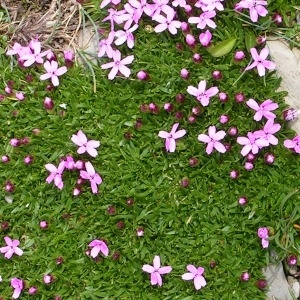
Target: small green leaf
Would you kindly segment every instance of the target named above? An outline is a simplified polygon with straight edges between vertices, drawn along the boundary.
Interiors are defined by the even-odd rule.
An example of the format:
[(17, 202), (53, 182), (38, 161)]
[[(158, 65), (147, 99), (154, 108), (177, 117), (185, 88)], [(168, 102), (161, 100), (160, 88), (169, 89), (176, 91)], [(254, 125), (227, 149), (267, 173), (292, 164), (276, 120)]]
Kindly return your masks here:
[(253, 48), (256, 44), (256, 37), (253, 32), (246, 32), (245, 37), (245, 42), (246, 48), (248, 51), (249, 52), (251, 48)]
[(234, 46), (236, 42), (236, 38), (234, 37), (232, 37), (228, 39), (221, 42), (216, 45), (209, 48), (206, 50), (214, 57), (219, 57), (223, 56), (227, 54), (231, 51)]

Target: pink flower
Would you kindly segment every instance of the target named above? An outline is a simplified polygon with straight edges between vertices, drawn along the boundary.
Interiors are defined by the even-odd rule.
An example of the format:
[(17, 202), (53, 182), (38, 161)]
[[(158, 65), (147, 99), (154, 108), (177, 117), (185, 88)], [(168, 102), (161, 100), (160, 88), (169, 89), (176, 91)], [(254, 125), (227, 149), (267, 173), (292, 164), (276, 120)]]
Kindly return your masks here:
[(193, 24), (197, 24), (197, 28), (202, 29), (203, 29), (207, 26), (211, 28), (216, 28), (217, 26), (213, 20), (210, 19), (216, 16), (216, 12), (214, 11), (206, 11), (208, 12), (204, 12), (198, 17), (190, 17), (188, 20), (189, 23)]
[(193, 265), (189, 265), (188, 264), (187, 269), (189, 272), (182, 275), (182, 279), (185, 280), (192, 280), (194, 281), (194, 285), (196, 289), (197, 291), (206, 285), (206, 281), (202, 274), (204, 273), (204, 269), (203, 267), (199, 267), (197, 268)]
[(268, 4), (267, 1), (257, 0), (243, 0), (236, 4), (237, 5), (239, 6), (237, 7), (249, 9), (250, 14), (250, 18), (252, 22), (257, 22), (258, 20), (258, 16), (262, 16), (263, 17), (267, 15), (268, 14), (268, 10), (263, 6), (266, 6)]
[(210, 31), (208, 30), (206, 30), (205, 33), (201, 33), (199, 36), (199, 39), (202, 46), (206, 47), (210, 44), (212, 37), (212, 35)]
[(179, 123), (175, 123), (172, 127), (171, 132), (161, 131), (159, 132), (158, 136), (165, 139), (165, 145), (166, 151), (173, 152), (175, 152), (176, 146), (176, 139), (183, 137), (186, 133), (186, 130), (180, 130), (176, 132), (177, 129), (179, 125)]
[(220, 90), (216, 87), (212, 87), (207, 90), (206, 89), (206, 82), (207, 81), (203, 80), (199, 82), (198, 87), (198, 88), (192, 86), (188, 86), (187, 91), (189, 94), (195, 96), (198, 101), (204, 106), (208, 106), (211, 97), (215, 96), (219, 91)]
[(67, 155), (65, 160), (63, 161), (65, 161), (65, 165), (66, 169), (71, 170), (73, 170), (75, 167), (75, 162), (72, 156), (68, 155)]
[(93, 166), (90, 162), (86, 162), (85, 165), (85, 167), (86, 171), (82, 170), (80, 170), (80, 177), (84, 179), (88, 179), (90, 182), (92, 190), (92, 191), (95, 195), (98, 191), (98, 189), (97, 185), (99, 185), (102, 183), (102, 179), (99, 174), (95, 172), (95, 170)]
[(268, 241), (269, 236), (269, 232), (268, 228), (264, 227), (260, 228), (259, 227), (257, 234), (260, 239), (261, 237), (261, 243), (263, 248), (267, 248), (269, 245), (269, 239)]
[(257, 154), (260, 148), (268, 146), (269, 144), (267, 141), (255, 135), (251, 132), (247, 132), (247, 137), (238, 137), (237, 139), (237, 143), (244, 146), (241, 151), (241, 155), (246, 156), (250, 151), (254, 154)]
[(107, 57), (111, 58), (113, 57), (113, 53), (114, 51), (111, 45), (112, 45), (115, 36), (115, 32), (113, 31), (111, 31), (106, 39), (101, 39), (99, 43), (99, 48), (98, 57), (103, 57), (106, 53)]
[(115, 45), (119, 46), (126, 42), (127, 42), (127, 45), (130, 49), (133, 48), (134, 44), (134, 37), (132, 33), (133, 32), (138, 28), (138, 25), (136, 24), (129, 29), (125, 31), (121, 30), (120, 30), (115, 33), (115, 37), (117, 37), (117, 39), (115, 41)]
[(249, 70), (255, 67), (257, 67), (258, 73), (261, 77), (265, 75), (265, 69), (274, 70), (276, 67), (275, 63), (266, 59), (269, 53), (269, 50), (266, 48), (262, 49), (259, 55), (257, 51), (255, 48), (251, 48), (250, 51), (254, 62), (245, 68), (245, 70)]
[(90, 255), (92, 258), (96, 258), (100, 252), (105, 256), (108, 256), (109, 252), (109, 250), (106, 244), (103, 240), (92, 240), (94, 241), (90, 242), (89, 247), (91, 247)]
[(162, 12), (166, 14), (166, 15), (173, 14), (174, 10), (171, 6), (168, 5), (169, 1), (170, 0), (153, 0), (153, 4), (148, 4), (146, 10), (145, 8), (145, 13), (146, 11), (149, 13), (152, 18), (156, 15), (160, 15), (161, 13)]
[(51, 183), (54, 179), (54, 184), (60, 189), (64, 188), (63, 187), (62, 174), (65, 168), (65, 161), (62, 161), (58, 164), (60, 165), (56, 168), (53, 164), (46, 164), (45, 167), (49, 172), (50, 170), (50, 175), (46, 178), (46, 182), (49, 183)]
[(25, 98), (24, 93), (22, 92), (16, 92), (15, 96), (19, 101), (23, 101)]
[(111, 25), (110, 29), (112, 33), (114, 30), (114, 23), (119, 24), (120, 24), (125, 21), (128, 20), (129, 17), (125, 10), (117, 11), (116, 9), (110, 8), (106, 11), (110, 14), (102, 20), (102, 22), (109, 21), (110, 21)]
[(221, 2), (225, 1), (223, 0), (202, 0), (203, 5), (202, 8), (203, 11), (214, 11), (216, 9), (220, 11), (223, 11), (224, 9), (223, 4)]
[(256, 111), (254, 118), (255, 121), (259, 121), (264, 117), (267, 119), (275, 119), (276, 117), (276, 115), (270, 111), (277, 109), (279, 107), (278, 104), (273, 102), (269, 99), (265, 100), (264, 102), (259, 105), (254, 99), (249, 99), (246, 103), (248, 106)]
[(41, 51), (41, 44), (39, 41), (35, 40), (31, 40), (30, 44), (30, 48), (31, 48), (33, 52), (30, 54), (25, 54), (21, 56), (20, 57), (21, 60), (25, 62), (22, 64), (26, 67), (28, 67), (35, 63), (35, 62), (40, 64), (44, 62), (43, 58), (42, 57), (46, 56), (49, 52), (49, 50), (42, 52)]
[(126, 66), (127, 64), (131, 64), (134, 59), (134, 56), (132, 55), (128, 56), (121, 60), (121, 52), (118, 50), (117, 50), (113, 52), (113, 62), (111, 62), (101, 65), (101, 68), (104, 69), (112, 68), (108, 76), (109, 81), (110, 80), (113, 80), (119, 71), (121, 73), (126, 77), (129, 77), (131, 73), (130, 69), (127, 67)]
[(24, 284), (22, 280), (18, 278), (12, 278), (10, 283), (12, 288), (14, 289), (14, 291), (12, 297), (14, 299), (18, 299), (24, 287)]
[(216, 127), (214, 126), (210, 126), (208, 129), (208, 135), (202, 134), (198, 135), (198, 140), (201, 142), (207, 143), (206, 152), (207, 154), (211, 154), (213, 150), (214, 149), (215, 149), (219, 152), (223, 153), (227, 152), (225, 146), (219, 141), (224, 138), (226, 134), (226, 132), (222, 130), (217, 132), (216, 131)]
[(93, 157), (96, 157), (98, 154), (96, 148), (98, 148), (100, 146), (100, 142), (95, 140), (92, 140), (88, 141), (86, 136), (80, 129), (76, 135), (73, 134), (71, 138), (72, 142), (80, 147), (78, 148), (77, 152), (78, 154), (82, 154), (86, 152)]
[(296, 153), (300, 154), (300, 135), (299, 135), (295, 137), (291, 140), (286, 140), (284, 141), (284, 145), (286, 148), (294, 150)]
[(171, 266), (167, 266), (161, 267), (160, 257), (159, 256), (155, 256), (153, 260), (153, 266), (146, 264), (147, 265), (143, 265), (142, 269), (143, 271), (151, 274), (151, 285), (157, 285), (162, 286), (162, 279), (161, 275), (170, 273), (172, 271), (172, 267)]
[(276, 145), (278, 144), (278, 140), (273, 134), (279, 131), (281, 127), (281, 125), (277, 123), (275, 125), (273, 119), (269, 119), (264, 126), (262, 130), (256, 131), (254, 132), (254, 136), (257, 138), (263, 139), (263, 140), (267, 141), (268, 145), (266, 146), (269, 146), (269, 144)]
[(65, 61), (73, 61), (74, 59), (74, 52), (70, 50), (64, 50), (63, 52)]
[(47, 61), (44, 64), (44, 68), (46, 69), (47, 73), (40, 76), (40, 80), (45, 80), (50, 78), (53, 85), (53, 86), (57, 86), (59, 85), (59, 81), (58, 76), (60, 76), (67, 72), (67, 68), (65, 66), (58, 68), (58, 64), (57, 61), (53, 60), (51, 62)]
[(6, 53), (6, 55), (12, 56), (13, 55), (21, 53), (23, 48), (25, 48), (22, 45), (16, 42), (15, 42), (12, 48), (13, 49), (8, 50)]
[(155, 27), (154, 30), (157, 33), (159, 33), (167, 29), (168, 29), (170, 33), (174, 35), (177, 34), (177, 29), (181, 27), (181, 22), (177, 20), (174, 20), (175, 14), (174, 10), (173, 13), (170, 13), (165, 17), (161, 15), (154, 15), (152, 19), (160, 24)]
[(100, 6), (101, 9), (108, 5), (108, 4), (112, 4), (116, 6), (122, 1), (120, 0), (103, 0)]
[(18, 254), (16, 255), (21, 256), (23, 255), (23, 251), (18, 247), (20, 243), (19, 240), (13, 240), (9, 237), (5, 236), (7, 237), (4, 237), (5, 242), (7, 246), (1, 247), (0, 250), (1, 253), (5, 253), (5, 258), (10, 259), (13, 255), (14, 254)]

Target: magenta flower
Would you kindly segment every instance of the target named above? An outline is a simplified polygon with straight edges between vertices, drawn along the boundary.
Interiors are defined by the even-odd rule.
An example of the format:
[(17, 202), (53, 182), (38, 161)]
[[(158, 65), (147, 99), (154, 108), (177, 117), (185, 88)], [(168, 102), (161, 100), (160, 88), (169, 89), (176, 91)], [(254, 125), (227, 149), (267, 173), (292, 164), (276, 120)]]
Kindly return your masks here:
[(291, 140), (286, 140), (284, 141), (284, 145), (286, 148), (294, 150), (296, 153), (300, 154), (300, 135), (299, 135), (295, 137)]
[(269, 99), (265, 100), (264, 102), (259, 105), (254, 99), (249, 99), (246, 103), (248, 106), (256, 111), (254, 118), (255, 121), (259, 121), (264, 117), (267, 119), (275, 119), (276, 117), (276, 115), (270, 111), (277, 109), (279, 107), (278, 104)]
[(257, 67), (258, 73), (261, 77), (265, 75), (265, 69), (274, 70), (276, 67), (275, 63), (266, 59), (269, 53), (269, 50), (266, 48), (262, 49), (259, 55), (257, 51), (255, 48), (251, 48), (250, 51), (254, 62), (245, 68), (245, 70), (249, 70), (254, 68)]
[(179, 125), (179, 123), (175, 123), (172, 127), (171, 132), (161, 131), (158, 134), (158, 136), (165, 139), (165, 145), (166, 151), (173, 152), (175, 152), (176, 146), (176, 139), (183, 137), (186, 133), (186, 130), (183, 129), (176, 132), (177, 129)]
[(121, 30), (120, 30), (115, 33), (115, 37), (117, 37), (117, 39), (115, 41), (115, 45), (119, 46), (126, 42), (127, 42), (127, 45), (130, 49), (133, 48), (134, 44), (134, 37), (132, 33), (133, 32), (138, 28), (138, 25), (136, 24), (129, 29), (125, 31)]
[(213, 11), (217, 9), (217, 10), (222, 11), (224, 10), (223, 4), (221, 2), (225, 1), (223, 0), (201, 0), (201, 1), (204, 5), (202, 6), (202, 10), (205, 11)]
[(198, 17), (191, 17), (187, 20), (191, 24), (197, 24), (197, 28), (202, 29), (203, 29), (207, 26), (211, 28), (215, 28), (217, 27), (216, 23), (212, 20), (211, 19), (216, 16), (216, 12), (214, 11), (206, 11), (208, 12), (204, 12)]
[(121, 60), (121, 52), (118, 50), (117, 50), (113, 52), (113, 57), (112, 57), (114, 61), (101, 65), (101, 68), (104, 69), (112, 68), (108, 76), (109, 81), (110, 80), (113, 80), (119, 71), (121, 73), (126, 77), (129, 77), (131, 73), (130, 69), (127, 67), (126, 66), (127, 64), (131, 64), (134, 59), (134, 56), (132, 55), (128, 56)]
[(219, 152), (224, 153), (226, 152), (226, 148), (225, 147), (220, 141), (221, 140), (225, 137), (226, 133), (226, 132), (222, 130), (217, 132), (216, 131), (216, 127), (214, 126), (210, 126), (208, 129), (208, 135), (202, 134), (198, 135), (198, 140), (201, 142), (207, 143), (206, 152), (207, 154), (211, 154), (213, 150), (214, 149), (215, 149)]
[(269, 144), (276, 145), (278, 144), (278, 140), (273, 134), (279, 131), (281, 127), (281, 125), (277, 123), (275, 125), (273, 119), (269, 119), (264, 126), (262, 130), (256, 131), (253, 133), (256, 138), (259, 138), (264, 140), (267, 141), (268, 145), (266, 146), (269, 146)]
[(99, 43), (99, 48), (98, 57), (103, 57), (106, 53), (107, 57), (112, 58), (113, 56), (114, 51), (111, 45), (112, 45), (115, 36), (115, 32), (113, 31), (111, 31), (106, 39), (101, 39)]
[(268, 10), (263, 6), (266, 6), (268, 4), (267, 1), (259, 0), (243, 0), (236, 4), (237, 5), (239, 6), (237, 7), (249, 9), (250, 14), (250, 18), (252, 22), (257, 22), (258, 20), (258, 16), (262, 16), (263, 17), (267, 15), (268, 14)]
[(199, 267), (197, 268), (193, 265), (189, 265), (188, 264), (187, 269), (189, 272), (182, 275), (182, 279), (185, 280), (192, 280), (194, 281), (194, 285), (196, 289), (197, 291), (206, 285), (206, 281), (204, 277), (203, 278), (204, 269), (203, 267)]
[(268, 241), (269, 236), (269, 232), (268, 228), (264, 227), (260, 228), (259, 227), (257, 234), (260, 239), (261, 237), (261, 243), (263, 248), (267, 248), (269, 245), (269, 239)]
[(153, 16), (153, 20), (158, 22), (159, 24), (154, 28), (154, 32), (159, 33), (167, 29), (168, 29), (170, 33), (174, 35), (177, 33), (177, 29), (181, 27), (181, 22), (177, 20), (174, 20), (175, 15), (175, 11), (171, 12), (173, 13), (166, 14), (168, 15), (165, 17), (161, 15), (157, 15)]
[(14, 299), (18, 299), (24, 287), (24, 284), (22, 280), (18, 278), (12, 278), (10, 283), (12, 288), (14, 289), (14, 291), (12, 297)]
[(172, 271), (172, 267), (171, 266), (167, 266), (161, 267), (160, 257), (156, 255), (153, 260), (153, 266), (146, 264), (147, 265), (143, 265), (142, 270), (145, 272), (150, 273), (151, 286), (152, 285), (157, 285), (162, 286), (162, 279), (161, 275), (170, 273)]
[(200, 34), (199, 36), (199, 40), (202, 46), (206, 47), (210, 44), (212, 37), (212, 35), (210, 31), (208, 30), (204, 31), (206, 32)]
[(18, 247), (20, 243), (19, 240), (13, 240), (9, 237), (5, 236), (7, 237), (4, 237), (5, 242), (7, 246), (1, 247), (0, 250), (1, 253), (5, 253), (5, 258), (10, 259), (13, 255), (14, 254), (19, 255), (17, 256), (21, 256), (23, 255), (23, 251)]
[(49, 172), (50, 170), (50, 175), (46, 178), (46, 182), (49, 183), (51, 183), (54, 179), (54, 184), (60, 189), (64, 188), (63, 187), (62, 174), (65, 168), (65, 161), (62, 161), (58, 164), (60, 165), (56, 168), (53, 164), (46, 164), (45, 167)]
[(50, 50), (49, 50), (42, 52), (41, 51), (41, 44), (39, 41), (35, 40), (31, 40), (30, 45), (31, 50), (32, 48), (32, 53), (28, 54), (25, 54), (20, 57), (21, 60), (25, 62), (22, 64), (26, 67), (28, 67), (35, 63), (37, 63), (41, 64), (44, 62), (43, 57), (47, 55), (48, 54)]
[(91, 247), (90, 255), (92, 258), (96, 258), (97, 257), (99, 253), (101, 253), (105, 256), (108, 256), (109, 252), (109, 250), (106, 244), (103, 240), (92, 240), (94, 241), (90, 242), (89, 247)]
[(254, 154), (257, 154), (260, 148), (265, 147), (269, 145), (268, 141), (259, 137), (253, 133), (252, 132), (248, 132), (247, 135), (247, 137), (238, 137), (237, 139), (237, 143), (244, 146), (241, 151), (241, 155), (246, 156), (250, 151)]
[(215, 96), (219, 91), (218, 87), (212, 87), (207, 90), (206, 89), (206, 82), (207, 81), (203, 80), (199, 82), (198, 87), (198, 88), (192, 86), (188, 86), (187, 91), (189, 94), (195, 96), (198, 101), (204, 106), (208, 106), (211, 97)]
[(53, 60), (51, 62), (47, 61), (44, 64), (44, 68), (46, 69), (47, 73), (40, 76), (40, 80), (52, 79), (51, 80), (53, 86), (57, 86), (59, 85), (59, 81), (58, 76), (60, 76), (67, 72), (67, 68), (65, 66), (58, 68), (58, 64), (57, 61)]
[(92, 140), (88, 141), (86, 136), (80, 129), (76, 135), (73, 134), (71, 138), (72, 142), (78, 146), (79, 146), (78, 150), (77, 151), (78, 154), (82, 154), (86, 152), (93, 157), (95, 157), (99, 154), (98, 153), (96, 149), (97, 148), (100, 146), (100, 142), (95, 140)]
[(90, 162), (86, 162), (85, 165), (85, 167), (86, 171), (82, 170), (80, 170), (80, 177), (84, 179), (88, 179), (90, 182), (92, 190), (92, 191), (95, 195), (98, 191), (98, 189), (97, 185), (99, 185), (102, 183), (102, 179), (100, 175), (99, 174), (95, 172), (95, 170), (93, 166)]

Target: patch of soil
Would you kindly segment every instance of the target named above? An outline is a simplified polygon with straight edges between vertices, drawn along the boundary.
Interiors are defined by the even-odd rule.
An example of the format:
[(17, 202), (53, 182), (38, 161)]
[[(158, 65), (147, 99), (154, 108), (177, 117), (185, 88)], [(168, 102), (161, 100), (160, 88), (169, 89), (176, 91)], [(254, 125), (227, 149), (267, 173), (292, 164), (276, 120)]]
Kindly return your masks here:
[(0, 29), (0, 34), (6, 34), (9, 38), (9, 43), (18, 42), (22, 44), (27, 44), (32, 38), (38, 38), (40, 42), (56, 51), (61, 51), (67, 48), (75, 48), (76, 37), (81, 25), (80, 5), (74, 0), (0, 0), (1, 7), (5, 9), (9, 15), (10, 21), (8, 24), (1, 24)]

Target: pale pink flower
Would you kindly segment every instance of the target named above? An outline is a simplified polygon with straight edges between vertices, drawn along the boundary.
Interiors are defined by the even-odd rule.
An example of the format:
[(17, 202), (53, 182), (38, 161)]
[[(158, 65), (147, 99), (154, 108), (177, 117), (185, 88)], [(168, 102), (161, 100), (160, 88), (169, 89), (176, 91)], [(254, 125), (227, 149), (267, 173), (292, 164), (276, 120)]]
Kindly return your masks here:
[(168, 5), (169, 1), (170, 0), (153, 0), (153, 4), (148, 4), (150, 5), (146, 7), (149, 9), (149, 7), (151, 11), (151, 15), (149, 15), (153, 18), (156, 15), (160, 15), (162, 11), (163, 12), (167, 15), (173, 15), (174, 11), (174, 10), (172, 7)]
[(269, 232), (268, 228), (264, 227), (260, 227), (262, 228), (259, 228), (257, 234), (260, 239), (261, 237), (261, 243), (263, 248), (268, 248), (269, 244), (269, 239), (268, 241), (269, 236)]
[(167, 29), (168, 29), (170, 33), (174, 35), (177, 33), (177, 29), (181, 27), (181, 22), (177, 20), (174, 20), (175, 14), (175, 12), (171, 13), (170, 13), (165, 17), (161, 15), (157, 15), (153, 16), (153, 20), (158, 22), (159, 24), (154, 28), (154, 32), (159, 33)]
[(202, 0), (203, 5), (202, 8), (203, 11), (214, 11), (216, 9), (220, 11), (223, 11), (224, 9), (223, 4), (221, 2), (225, 1), (223, 0)]
[(193, 24), (197, 24), (197, 28), (202, 29), (203, 29), (207, 26), (211, 28), (216, 28), (217, 26), (213, 20), (210, 20), (217, 15), (215, 11), (206, 11), (208, 12), (204, 12), (198, 17), (190, 17), (188, 20), (189, 23)]
[(123, 44), (123, 43), (127, 42), (127, 45), (130, 49), (133, 48), (134, 44), (134, 37), (132, 33), (133, 32), (138, 28), (138, 25), (136, 24), (129, 29), (125, 31), (121, 30), (120, 30), (115, 33), (115, 37), (117, 37), (117, 38), (114, 43), (118, 46)]
[(201, 142), (207, 143), (206, 152), (207, 154), (211, 154), (214, 148), (215, 149), (220, 153), (224, 153), (226, 152), (226, 148), (225, 147), (220, 141), (221, 140), (225, 137), (226, 133), (226, 132), (222, 130), (217, 132), (216, 131), (216, 127), (214, 126), (210, 126), (208, 129), (208, 135), (202, 134), (198, 135), (198, 140)]
[(131, 73), (130, 69), (125, 65), (131, 64), (134, 59), (134, 55), (130, 55), (126, 57), (121, 60), (121, 52), (118, 50), (117, 50), (113, 52), (113, 62), (111, 62), (101, 65), (101, 68), (104, 69), (112, 68), (108, 76), (109, 81), (110, 80), (113, 80), (117, 74), (119, 72), (125, 76), (125, 77), (129, 77)]
[(59, 81), (58, 76), (60, 76), (67, 72), (67, 68), (65, 66), (58, 68), (58, 64), (57, 61), (53, 60), (51, 62), (47, 61), (44, 64), (44, 68), (46, 69), (47, 73), (40, 76), (40, 80), (52, 79), (51, 80), (53, 86), (57, 86), (59, 85)]
[(276, 123), (274, 125), (274, 119), (269, 119), (264, 126), (262, 130), (256, 131), (254, 132), (254, 136), (257, 138), (263, 139), (263, 140), (267, 141), (268, 145), (266, 146), (269, 146), (269, 144), (276, 145), (278, 144), (278, 140), (273, 134), (277, 133), (280, 130), (281, 126), (280, 124)]
[(114, 51), (111, 45), (112, 45), (115, 36), (115, 32), (113, 31), (111, 31), (106, 39), (101, 39), (99, 43), (99, 48), (98, 57), (103, 57), (106, 53), (107, 57), (112, 58)]
[(50, 170), (50, 175), (46, 178), (46, 182), (49, 183), (51, 183), (54, 179), (54, 184), (60, 189), (64, 188), (63, 187), (62, 174), (65, 168), (65, 161), (61, 161), (58, 167), (56, 167), (52, 164), (46, 164), (45, 167), (49, 172)]
[(175, 152), (176, 146), (176, 139), (183, 137), (186, 133), (186, 130), (180, 130), (176, 132), (177, 129), (179, 125), (179, 123), (175, 123), (172, 127), (171, 132), (161, 131), (158, 134), (158, 136), (165, 139), (165, 145), (166, 151), (173, 152)]
[(259, 121), (264, 117), (267, 119), (275, 119), (276, 117), (276, 115), (270, 111), (277, 109), (279, 107), (278, 104), (269, 99), (265, 100), (264, 102), (259, 105), (254, 99), (249, 99), (246, 103), (248, 106), (256, 111), (254, 118), (255, 121)]
[(25, 98), (24, 93), (22, 92), (16, 92), (15, 96), (19, 101), (23, 101)]
[(19, 53), (21, 53), (23, 48), (25, 48), (22, 45), (16, 42), (15, 42), (12, 48), (5, 53), (10, 56), (15, 55), (16, 55), (16, 54), (20, 56)]
[(74, 59), (74, 52), (70, 50), (64, 50), (63, 52), (65, 61), (73, 61)]
[(294, 150), (296, 153), (300, 154), (300, 135), (299, 135), (295, 137), (291, 140), (288, 139), (284, 141), (284, 145), (286, 148)]
[(72, 142), (78, 146), (79, 146), (78, 150), (77, 151), (78, 154), (82, 154), (86, 152), (93, 157), (95, 157), (99, 154), (98, 153), (96, 149), (97, 148), (100, 146), (100, 142), (99, 141), (93, 140), (88, 141), (87, 137), (86, 136), (80, 129), (75, 136), (74, 133), (71, 138)]
[(10, 283), (12, 288), (14, 289), (14, 291), (12, 297), (14, 299), (18, 299), (24, 287), (24, 285), (23, 280), (22, 280), (18, 278), (12, 278)]
[(98, 188), (97, 185), (99, 185), (102, 183), (102, 179), (100, 175), (99, 174), (95, 172), (95, 170), (93, 166), (90, 162), (86, 162), (85, 165), (85, 167), (86, 171), (82, 170), (80, 170), (80, 176), (81, 178), (89, 180), (91, 185), (92, 191), (92, 193), (96, 194), (98, 192)]
[(265, 69), (274, 70), (276, 67), (275, 63), (266, 59), (269, 53), (268, 47), (261, 50), (260, 55), (255, 48), (251, 48), (250, 50), (252, 57), (254, 61), (250, 65), (245, 68), (245, 70), (249, 70), (253, 68), (257, 67), (258, 73), (261, 77), (265, 75)]
[(99, 254), (100, 253), (101, 253), (105, 256), (108, 256), (109, 252), (109, 250), (106, 244), (103, 240), (92, 240), (94, 241), (90, 242), (89, 247), (91, 247), (90, 255), (92, 258), (96, 258)]
[(103, 0), (101, 3), (100, 7), (101, 9), (108, 5), (108, 4), (112, 4), (116, 6), (120, 3), (121, 3), (121, 0)]
[(183, 8), (187, 5), (186, 0), (174, 0), (172, 3), (173, 7), (178, 7), (178, 6)]
[(198, 88), (192, 86), (188, 86), (187, 91), (189, 94), (195, 96), (198, 101), (204, 106), (208, 106), (211, 97), (215, 96), (219, 91), (220, 90), (216, 87), (212, 87), (207, 90), (206, 89), (206, 82), (207, 81), (203, 80), (199, 82), (198, 87)]
[(110, 21), (111, 26), (110, 29), (112, 31), (114, 31), (114, 23), (119, 24), (123, 23), (124, 21), (128, 20), (129, 17), (125, 10), (116, 11), (118, 10), (111, 8), (110, 8), (106, 11), (110, 14), (102, 20), (102, 22), (109, 21)]
[(18, 254), (16, 255), (21, 256), (23, 255), (23, 251), (18, 247), (20, 243), (19, 240), (13, 240), (9, 237), (5, 236), (7, 237), (4, 237), (5, 242), (7, 246), (1, 247), (0, 250), (1, 253), (5, 253), (5, 258), (10, 259), (13, 255), (14, 254)]
[(199, 267), (197, 268), (193, 265), (189, 265), (188, 264), (187, 269), (189, 272), (182, 275), (182, 279), (185, 280), (192, 280), (194, 281), (194, 285), (196, 289), (197, 291), (206, 285), (206, 281), (204, 277), (203, 278), (204, 269), (203, 267)]
[(244, 157), (245, 156), (249, 153), (252, 152), (252, 154), (257, 154), (260, 148), (268, 146), (269, 144), (267, 141), (257, 136), (253, 133), (252, 132), (248, 132), (247, 135), (247, 137), (238, 137), (237, 139), (237, 143), (244, 146), (241, 151), (241, 153)]
[(258, 20), (258, 16), (262, 16), (263, 17), (267, 15), (268, 14), (268, 10), (263, 6), (266, 6), (268, 4), (267, 1), (259, 0), (243, 0), (236, 4), (238, 8), (244, 8), (249, 9), (250, 14), (250, 18), (252, 22), (257, 22)]
[(165, 266), (161, 267), (160, 257), (156, 255), (153, 260), (153, 266), (149, 265), (150, 264), (143, 265), (142, 270), (145, 272), (150, 273), (151, 286), (152, 285), (157, 285), (162, 286), (162, 279), (161, 275), (170, 273), (172, 271), (172, 267), (170, 266)]
[(210, 31), (208, 30), (204, 31), (206, 32), (200, 34), (199, 36), (199, 40), (202, 46), (206, 47), (210, 44), (212, 37), (212, 35)]
[(41, 64), (44, 62), (44, 59), (42, 58), (48, 54), (50, 50), (47, 50), (43, 52), (41, 52), (41, 43), (37, 40), (31, 40), (30, 45), (31, 50), (32, 48), (32, 53), (28, 54), (25, 54), (21, 56), (20, 57), (21, 60), (25, 62), (22, 64), (26, 67), (28, 67), (35, 63), (35, 62)]
[(72, 156), (68, 155), (67, 155), (65, 160), (63, 161), (65, 161), (65, 165), (66, 169), (71, 170), (73, 170), (75, 167), (75, 162)]

